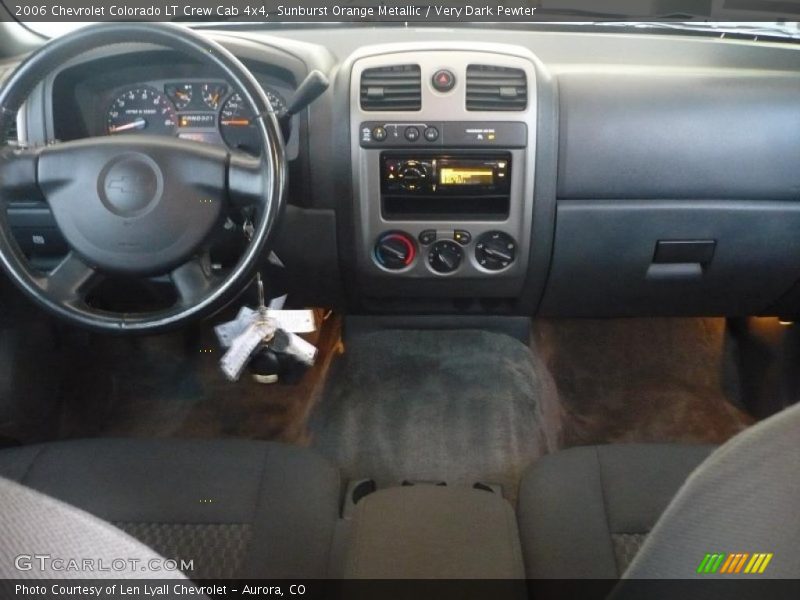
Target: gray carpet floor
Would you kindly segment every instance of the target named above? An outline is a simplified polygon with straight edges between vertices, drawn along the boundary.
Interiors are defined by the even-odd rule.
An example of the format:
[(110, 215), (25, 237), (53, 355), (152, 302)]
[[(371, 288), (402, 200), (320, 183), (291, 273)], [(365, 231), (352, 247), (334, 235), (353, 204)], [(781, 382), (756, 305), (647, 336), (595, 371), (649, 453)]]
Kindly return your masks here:
[(221, 353), (209, 325), (199, 329), (193, 337), (180, 332), (140, 338), (91, 337), (83, 352), (73, 358), (73, 369), (64, 377), (61, 399), (60, 438), (94, 437), (178, 437), (211, 438), (232, 437), (270, 440), (302, 445), (307, 443), (307, 427), (308, 415), (321, 393), (326, 374), (339, 342), (339, 320), (332, 317), (313, 340), (321, 351), (317, 363), (298, 384), (263, 385), (254, 382), (246, 372), (237, 383), (228, 382), (217, 366)]
[(362, 335), (347, 343), (343, 357), (334, 364), (325, 392), (311, 424), (313, 446), (341, 466), (348, 479), (371, 477), (381, 485), (396, 484), (404, 480), (445, 481), (450, 484), (495, 483), (503, 486), (504, 495), (513, 499), (520, 474), (531, 462), (558, 445), (559, 427), (558, 405), (547, 405), (541, 400), (554, 397), (545, 370), (535, 368), (529, 348), (508, 336), (477, 331), (387, 331)]
[[(329, 321), (317, 341), (322, 351), (320, 362), (299, 386), (261, 386), (247, 380), (235, 385), (227, 383), (218, 371), (212, 335), (208, 326), (198, 332), (130, 339), (102, 336), (58, 335), (41, 313), (0, 280), (0, 407), (0, 439), (29, 443), (60, 438), (110, 436), (245, 437), (312, 445), (342, 466), (347, 478), (374, 477), (383, 485), (409, 479), (471, 484), (477, 481), (502, 484), (512, 498), (519, 474), (542, 454), (567, 446), (622, 442), (723, 442), (755, 421), (739, 405), (766, 405), (782, 391), (783, 379), (777, 376), (793, 364), (780, 349), (795, 328), (767, 327), (772, 336), (744, 344), (718, 319), (534, 320), (530, 349), (507, 336), (475, 331), (410, 331), (369, 334), (349, 342), (341, 357), (338, 322)], [(768, 323), (755, 320), (761, 331)]]
[(723, 319), (660, 319), (569, 320), (535, 320), (532, 348), (555, 380), (564, 414), (564, 446), (632, 442), (722, 443), (752, 423), (753, 418), (736, 406), (741, 405), (742, 376), (736, 361), (737, 345), (728, 332)]
[(622, 320), (535, 320), (530, 349), (507, 336), (475, 331), (389, 331), (362, 336), (347, 344), (344, 355), (335, 363), (311, 424), (313, 446), (341, 466), (349, 479), (372, 477), (382, 486), (408, 479), (468, 484), (478, 481), (503, 484), (506, 496), (513, 500), (520, 473), (544, 453), (579, 445), (633, 442), (722, 443), (755, 421), (740, 407), (741, 383), (736, 363), (736, 346), (721, 319), (630, 319)]

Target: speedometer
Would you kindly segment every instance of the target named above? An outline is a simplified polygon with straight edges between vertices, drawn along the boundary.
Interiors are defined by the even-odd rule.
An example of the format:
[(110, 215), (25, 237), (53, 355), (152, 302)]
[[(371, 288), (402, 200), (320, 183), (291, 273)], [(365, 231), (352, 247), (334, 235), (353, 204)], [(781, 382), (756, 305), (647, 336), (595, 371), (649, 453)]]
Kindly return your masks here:
[(177, 127), (177, 119), (174, 107), (165, 95), (150, 87), (143, 86), (126, 90), (113, 101), (108, 111), (106, 120), (107, 132), (111, 134), (136, 133), (145, 133), (155, 135), (175, 135)]
[[(258, 154), (260, 145), (257, 131), (252, 122), (254, 116), (252, 111), (244, 101), (239, 93), (234, 93), (225, 102), (220, 113), (220, 132), (225, 142), (230, 148), (243, 150), (252, 154)], [(274, 113), (279, 116), (286, 110), (286, 104), (282, 97), (275, 92), (264, 88), (265, 94), (269, 100)]]
[(284, 100), (278, 93), (271, 90), (267, 88), (264, 88), (265, 95), (266, 95), (269, 101), (273, 111), (277, 116), (281, 116), (285, 112), (287, 108), (286, 104)]
[(258, 133), (252, 122), (253, 112), (238, 93), (234, 93), (224, 104), (220, 113), (220, 132), (226, 144), (233, 149), (239, 149), (254, 154), (258, 154), (259, 142)]

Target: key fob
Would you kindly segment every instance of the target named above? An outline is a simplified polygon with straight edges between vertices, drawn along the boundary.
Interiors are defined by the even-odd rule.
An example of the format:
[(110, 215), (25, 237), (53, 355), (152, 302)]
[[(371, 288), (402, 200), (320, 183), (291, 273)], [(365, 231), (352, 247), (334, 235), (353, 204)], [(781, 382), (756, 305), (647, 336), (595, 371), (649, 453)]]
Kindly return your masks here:
[(276, 383), (279, 379), (281, 371), (281, 365), (277, 354), (268, 347), (266, 346), (257, 351), (249, 363), (248, 368), (254, 380), (259, 383), (268, 384)]
[(280, 378), (283, 383), (287, 384), (294, 385), (300, 382), (308, 370), (308, 365), (298, 360), (293, 356), (285, 354), (279, 354), (277, 355), (280, 366)]

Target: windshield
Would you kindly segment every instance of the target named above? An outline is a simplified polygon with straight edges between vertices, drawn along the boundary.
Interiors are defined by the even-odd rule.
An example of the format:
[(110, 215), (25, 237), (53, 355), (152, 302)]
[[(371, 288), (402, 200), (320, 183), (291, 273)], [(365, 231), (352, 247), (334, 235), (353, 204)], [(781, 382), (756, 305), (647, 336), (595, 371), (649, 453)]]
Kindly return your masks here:
[[(493, 27), (529, 26), (533, 28), (540, 26), (573, 28), (577, 27), (616, 28), (638, 33), (651, 32), (691, 32), (706, 33), (718, 35), (735, 34), (756, 38), (763, 37), (793, 39), (800, 39), (800, 22), (724, 21), (715, 22), (707, 21), (588, 21), (584, 22), (572, 21), (484, 23)], [(49, 38), (60, 36), (92, 23), (90, 22), (24, 22), (25, 26), (39, 34)], [(201, 23), (205, 26), (230, 26), (235, 25), (257, 27), (259, 23), (245, 22), (219, 22), (210, 21)], [(468, 25), (480, 25), (480, 22), (454, 21), (449, 26)], [(276, 27), (298, 25), (292, 22), (273, 22), (269, 26)], [(196, 22), (184, 22), (190, 26), (199, 24)], [(397, 26), (405, 26), (405, 23), (397, 23)]]
[(495, 28), (590, 27), (653, 33), (690, 32), (722, 35), (729, 32), (746, 36), (794, 39), (799, 35), (800, 0), (777, 2), (762, 0), (707, 0), (703, 2), (687, 2), (683, 0), (645, 0), (634, 2), (627, 0), (498, 0), (494, 2), (466, 2), (460, 0), (343, 0), (333, 3), (316, 0), (299, 0), (291, 3), (284, 0), (262, 0), (221, 3), (216, 0), (172, 0), (164, 4), (130, 0), (99, 4), (89, 0), (72, 0), (68, 6), (58, 0), (15, 0), (12, 7), (9, 0), (0, 1), (16, 20), (44, 36), (56, 37), (86, 24), (77, 21), (131, 20), (136, 21), (174, 21), (203, 26), (275, 27), (344, 24), (370, 26), (485, 26)]

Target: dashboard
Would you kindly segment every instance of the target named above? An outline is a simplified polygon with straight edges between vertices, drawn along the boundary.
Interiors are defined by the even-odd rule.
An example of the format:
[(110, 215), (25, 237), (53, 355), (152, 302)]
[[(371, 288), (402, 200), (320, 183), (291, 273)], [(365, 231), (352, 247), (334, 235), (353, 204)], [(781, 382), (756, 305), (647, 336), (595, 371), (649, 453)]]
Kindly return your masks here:
[[(292, 118), (287, 140), (290, 197), (273, 248), (286, 270), (282, 283), (297, 303), (337, 307), (360, 314), (477, 314), (605, 317), (610, 316), (800, 314), (800, 146), (800, 47), (790, 44), (683, 36), (596, 32), (586, 28), (556, 32), (525, 29), (357, 27), (259, 29), (253, 26), (203, 30), (243, 60), (267, 93), (278, 116), (306, 76), (317, 69), (331, 81), (325, 94)], [(34, 144), (109, 135), (166, 134), (251, 152), (246, 110), (221, 74), (150, 47), (100, 49), (54, 74), (34, 92), (19, 123), (22, 134)], [(37, 240), (53, 237), (39, 206), (18, 210), (19, 228), (32, 253)]]
[[(251, 122), (254, 115), (238, 93), (225, 81), (195, 79), (191, 80), (166, 80), (139, 82), (110, 92), (112, 99), (105, 115), (106, 134), (111, 135), (127, 135), (140, 133), (154, 135), (175, 136), (196, 141), (220, 145), (254, 154), (258, 152), (258, 136)], [(265, 91), (275, 113), (279, 116), (286, 110), (284, 96), (266, 85)]]
[[(171, 136), (218, 145), (224, 145), (233, 150), (254, 154), (258, 152), (258, 138), (251, 121), (253, 115), (236, 90), (225, 80), (214, 76), (202, 67), (183, 62), (179, 58), (164, 52), (145, 52), (134, 61), (130, 55), (109, 57), (65, 70), (53, 81), (53, 110), (55, 134), (58, 139), (67, 140), (110, 135), (134, 135), (141, 134)], [(276, 116), (280, 118), (286, 110), (286, 102), (293, 92), (294, 81), (289, 74), (267, 66), (256, 74)]]

